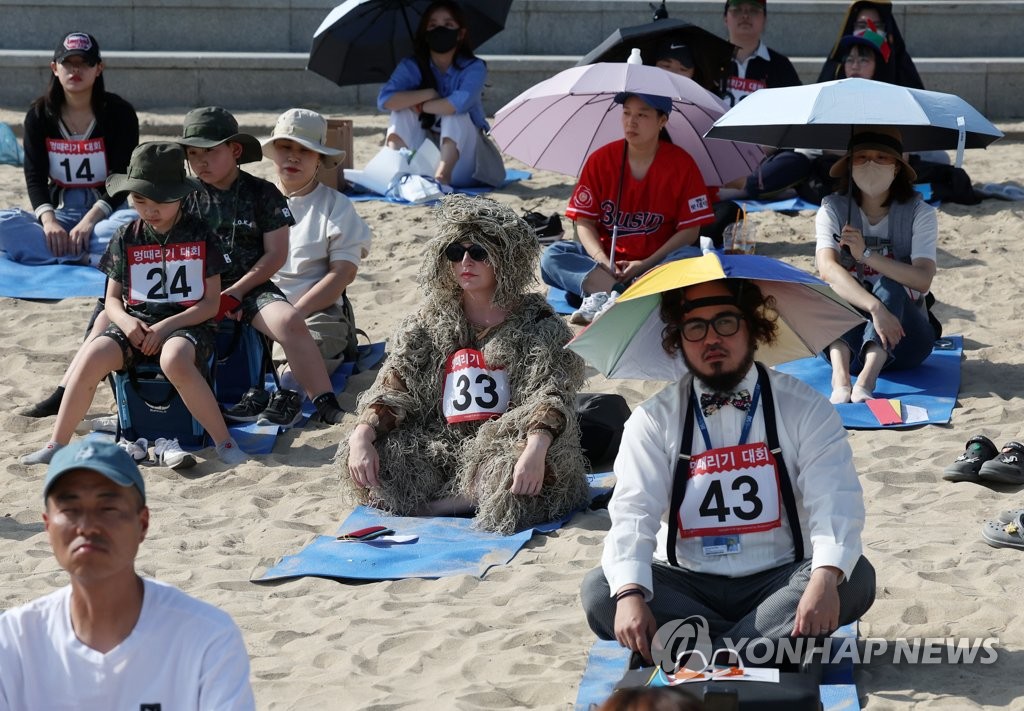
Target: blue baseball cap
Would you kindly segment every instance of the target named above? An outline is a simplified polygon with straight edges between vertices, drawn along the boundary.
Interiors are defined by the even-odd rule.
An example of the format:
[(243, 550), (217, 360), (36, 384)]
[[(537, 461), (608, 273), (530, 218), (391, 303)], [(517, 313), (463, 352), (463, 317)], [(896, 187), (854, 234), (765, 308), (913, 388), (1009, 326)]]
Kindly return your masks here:
[(96, 472), (122, 487), (136, 487), (141, 496), (144, 505), (146, 501), (145, 486), (140, 470), (130, 455), (115, 444), (86, 438), (78, 440), (58, 450), (51, 459), (44, 482), (43, 498), (45, 502), (49, 492), (58, 479), (69, 471), (84, 469)]
[(641, 93), (629, 92), (618, 92), (614, 98), (614, 102), (620, 104), (624, 104), (629, 98), (634, 97), (638, 98), (656, 110), (667, 115), (672, 113), (672, 100), (668, 97)]

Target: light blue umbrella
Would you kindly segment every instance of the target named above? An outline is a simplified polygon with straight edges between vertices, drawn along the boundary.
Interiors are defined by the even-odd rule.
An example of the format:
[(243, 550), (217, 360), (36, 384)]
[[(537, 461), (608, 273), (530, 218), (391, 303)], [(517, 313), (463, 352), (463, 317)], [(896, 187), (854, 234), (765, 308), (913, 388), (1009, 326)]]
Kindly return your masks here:
[(967, 102), (956, 95), (911, 88), (859, 78), (851, 78), (809, 85), (763, 89), (748, 96), (716, 121), (704, 137), (752, 143), (780, 148), (797, 148), (845, 151), (855, 128), (874, 126), (892, 126), (900, 129), (904, 151), (958, 150), (957, 165), (961, 164), (963, 148), (983, 148), (1005, 135)]

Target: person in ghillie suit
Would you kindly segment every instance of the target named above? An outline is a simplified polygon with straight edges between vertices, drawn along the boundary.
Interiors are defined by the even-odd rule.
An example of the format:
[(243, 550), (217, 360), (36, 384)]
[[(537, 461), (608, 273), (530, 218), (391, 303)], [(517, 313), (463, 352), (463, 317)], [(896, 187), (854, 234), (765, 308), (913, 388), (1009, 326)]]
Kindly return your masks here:
[(373, 386), (360, 398), (360, 416), (349, 440), (339, 448), (343, 482), (359, 501), (401, 515), (448, 515), (475, 512), (478, 527), (504, 534), (562, 516), (587, 502), (588, 493), (574, 402), (585, 375), (583, 360), (563, 347), (573, 335), (563, 320), (556, 316), (540, 294), (526, 291), (534, 280), (540, 247), (531, 228), (510, 209), (486, 198), (452, 195), (444, 198), (435, 210), (437, 234), (429, 241), (419, 279), (426, 295), (422, 306), (400, 325), (390, 343), (390, 353)]

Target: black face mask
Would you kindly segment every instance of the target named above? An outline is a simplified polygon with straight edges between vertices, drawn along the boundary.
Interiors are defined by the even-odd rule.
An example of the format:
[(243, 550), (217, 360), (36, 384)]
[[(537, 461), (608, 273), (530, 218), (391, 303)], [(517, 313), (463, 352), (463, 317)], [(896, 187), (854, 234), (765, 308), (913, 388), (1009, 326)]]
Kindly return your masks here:
[(459, 30), (445, 27), (436, 27), (426, 32), (426, 42), (430, 50), (439, 54), (443, 54), (452, 50), (457, 45), (458, 41)]

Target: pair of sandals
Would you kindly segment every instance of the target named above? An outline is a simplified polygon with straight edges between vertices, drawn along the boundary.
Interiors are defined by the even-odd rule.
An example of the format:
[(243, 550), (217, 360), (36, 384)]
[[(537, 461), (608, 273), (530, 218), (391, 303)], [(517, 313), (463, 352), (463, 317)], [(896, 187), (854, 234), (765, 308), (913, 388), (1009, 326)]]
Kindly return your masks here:
[(1001, 449), (997, 449), (993, 442), (983, 435), (977, 435), (968, 440), (965, 450), (956, 460), (943, 471), (942, 478), (948, 481), (959, 482), (965, 481), (1015, 485), (1024, 485), (1024, 444), (1014, 441), (1007, 442)]

